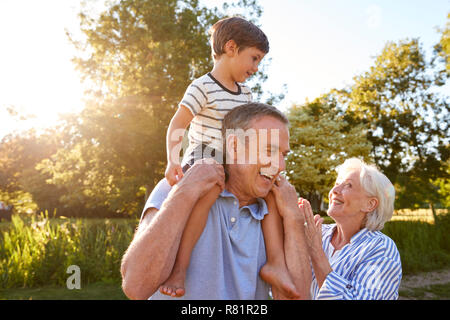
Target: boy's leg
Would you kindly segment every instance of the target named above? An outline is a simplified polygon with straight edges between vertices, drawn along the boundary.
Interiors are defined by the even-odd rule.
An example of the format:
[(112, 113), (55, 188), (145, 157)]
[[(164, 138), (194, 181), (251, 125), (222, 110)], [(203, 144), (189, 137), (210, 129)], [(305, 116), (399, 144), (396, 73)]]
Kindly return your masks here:
[(271, 193), (265, 198), (268, 208), (269, 214), (265, 216), (262, 222), (262, 227), (266, 249), (267, 261), (260, 271), (260, 275), (263, 280), (272, 285), (272, 292), (276, 291), (287, 298), (294, 299), (299, 298), (299, 294), (297, 292), (286, 265), (284, 251), (284, 234), (282, 220), (279, 214), (273, 194)]
[(203, 231), (207, 220), (209, 211), (214, 203), (217, 199), (221, 191), (220, 186), (216, 186), (204, 196), (198, 200), (192, 211), (187, 223), (181, 239), (177, 255), (171, 274), (167, 280), (161, 285), (159, 289), (161, 293), (175, 297), (182, 297), (185, 293), (184, 283), (187, 269), (189, 265), (192, 251)]

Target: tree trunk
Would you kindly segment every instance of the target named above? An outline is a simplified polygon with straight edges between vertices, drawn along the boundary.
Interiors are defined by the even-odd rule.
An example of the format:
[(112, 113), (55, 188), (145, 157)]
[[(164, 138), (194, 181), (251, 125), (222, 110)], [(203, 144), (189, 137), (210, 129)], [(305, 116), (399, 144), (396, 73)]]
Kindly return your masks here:
[(435, 225), (436, 224), (438, 220), (437, 221), (437, 216), (436, 211), (434, 207), (434, 205), (431, 201), (429, 204), (430, 209), (431, 209), (434, 221)]
[(144, 186), (146, 190), (145, 193), (144, 206), (147, 201), (149, 197), (151, 192), (150, 191), (150, 186), (147, 184)]
[(320, 207), (322, 199), (321, 195), (316, 192), (314, 193), (309, 193), (308, 196), (309, 201), (312, 209), (314, 213), (317, 213), (319, 210), (320, 212)]

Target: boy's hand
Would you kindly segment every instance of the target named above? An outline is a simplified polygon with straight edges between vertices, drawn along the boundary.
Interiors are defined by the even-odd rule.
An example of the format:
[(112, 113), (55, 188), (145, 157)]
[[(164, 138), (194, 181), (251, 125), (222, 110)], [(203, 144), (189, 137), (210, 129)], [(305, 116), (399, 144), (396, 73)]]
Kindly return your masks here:
[(184, 175), (180, 164), (176, 164), (172, 163), (169, 162), (165, 172), (165, 177), (171, 187), (172, 186), (178, 182), (183, 176)]

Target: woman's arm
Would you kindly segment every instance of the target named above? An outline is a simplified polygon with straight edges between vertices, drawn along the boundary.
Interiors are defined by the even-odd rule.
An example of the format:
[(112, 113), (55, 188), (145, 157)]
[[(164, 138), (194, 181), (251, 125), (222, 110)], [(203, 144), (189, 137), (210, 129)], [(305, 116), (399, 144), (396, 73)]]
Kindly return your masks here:
[[(351, 279), (344, 278), (332, 269), (327, 257), (322, 246), (322, 240), (321, 221), (317, 214), (314, 220), (312, 209), (307, 201), (303, 201), (299, 206), (306, 219), (307, 224), (305, 231), (312, 264), (318, 285), (320, 289), (316, 299), (343, 300), (376, 300), (381, 299), (385, 300), (398, 298), (398, 289), (400, 284), (402, 271), (400, 259), (397, 248), (392, 240), (379, 241), (375, 247), (370, 250), (374, 254), (369, 254), (366, 259), (358, 264), (352, 274)], [(384, 255), (384, 253), (389, 253), (389, 255)]]
[(401, 279), (401, 265), (399, 260), (381, 256), (377, 258), (369, 259), (358, 265), (352, 274), (352, 279), (347, 279), (333, 271), (328, 274), (320, 289), (317, 299), (322, 300), (386, 300), (394, 300), (398, 298), (398, 290)]
[(315, 275), (319, 288), (321, 287), (328, 274), (333, 271), (329, 262), (328, 258), (323, 250), (322, 241), (322, 225), (323, 219), (318, 215), (313, 216), (313, 212), (309, 202), (302, 198), (299, 202), (299, 208), (305, 219), (305, 232), (307, 245)]

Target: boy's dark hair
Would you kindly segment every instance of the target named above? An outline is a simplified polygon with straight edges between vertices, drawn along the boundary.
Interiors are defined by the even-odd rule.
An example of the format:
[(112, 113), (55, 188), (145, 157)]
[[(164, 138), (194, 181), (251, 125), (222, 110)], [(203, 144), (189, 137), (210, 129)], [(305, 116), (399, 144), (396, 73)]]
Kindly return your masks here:
[(238, 52), (249, 47), (255, 47), (257, 48), (266, 54), (269, 52), (269, 43), (267, 37), (262, 30), (252, 23), (240, 17), (232, 17), (219, 20), (210, 29), (211, 38), (210, 40), (214, 59), (225, 53), (224, 48), (225, 44), (230, 40), (234, 40), (238, 48)]

